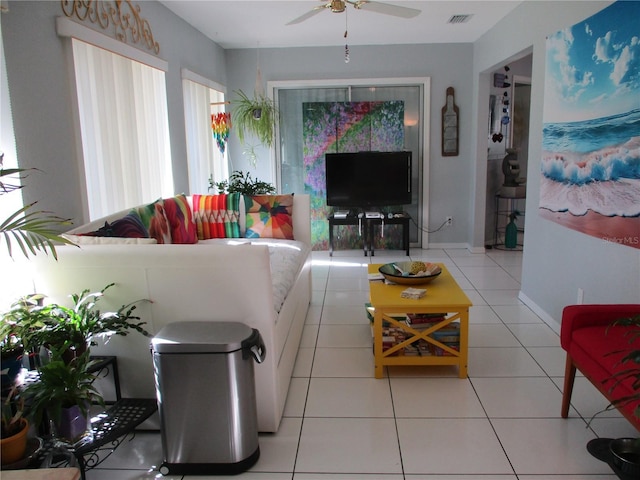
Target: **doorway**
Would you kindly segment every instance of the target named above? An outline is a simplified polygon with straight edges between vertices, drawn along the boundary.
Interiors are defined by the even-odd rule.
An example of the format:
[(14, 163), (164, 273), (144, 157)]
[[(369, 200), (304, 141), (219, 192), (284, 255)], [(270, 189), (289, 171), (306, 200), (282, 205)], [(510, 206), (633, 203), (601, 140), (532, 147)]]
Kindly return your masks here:
[[(490, 90), (489, 109), (486, 184), (485, 229), (484, 235), (486, 248), (504, 248), (510, 250), (522, 250), (524, 243), (524, 221), (526, 197), (526, 180), (528, 164), (529, 127), (530, 108), (532, 55), (530, 54), (497, 69), (490, 75), (492, 83)], [(516, 247), (505, 248), (506, 224), (514, 217), (517, 228)], [(506, 76), (505, 82), (509, 85), (497, 85), (493, 82), (495, 73)], [(503, 186), (514, 184), (517, 177), (518, 188)], [(505, 161), (506, 154), (510, 152), (509, 159)], [(506, 178), (505, 174), (511, 175), (510, 181)]]

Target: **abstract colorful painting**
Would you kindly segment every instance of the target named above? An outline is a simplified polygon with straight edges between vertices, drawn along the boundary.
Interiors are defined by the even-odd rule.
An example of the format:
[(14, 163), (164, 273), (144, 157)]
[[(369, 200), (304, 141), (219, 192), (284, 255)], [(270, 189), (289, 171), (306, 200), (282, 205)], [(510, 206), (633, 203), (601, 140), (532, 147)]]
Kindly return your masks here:
[(582, 22), (558, 32), (546, 40), (546, 74), (544, 108), (543, 149), (541, 168), (540, 215), (567, 227), (607, 241), (640, 249), (640, 22), (640, 2), (619, 1)]
[[(381, 101), (377, 102), (311, 102), (303, 103), (303, 156), (305, 191), (311, 195), (311, 220), (313, 248), (317, 250), (328, 250), (328, 223), (327, 218), (330, 211), (326, 204), (325, 153), (369, 151), (401, 151), (404, 147), (404, 101)], [(357, 228), (341, 227), (341, 232), (334, 240), (334, 248), (360, 248), (363, 244)], [(396, 235), (390, 233), (386, 235), (389, 242), (393, 242)]]

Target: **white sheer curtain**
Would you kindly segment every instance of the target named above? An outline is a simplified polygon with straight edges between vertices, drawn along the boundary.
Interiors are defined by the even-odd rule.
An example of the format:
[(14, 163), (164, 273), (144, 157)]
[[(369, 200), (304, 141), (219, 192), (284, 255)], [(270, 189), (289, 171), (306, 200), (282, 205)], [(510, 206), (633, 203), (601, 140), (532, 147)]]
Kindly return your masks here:
[(215, 183), (228, 178), (228, 164), (226, 154), (221, 152), (213, 139), (211, 124), (211, 114), (224, 111), (224, 93), (193, 79), (196, 75), (191, 72), (183, 71), (183, 89), (186, 135), (190, 193), (207, 193), (209, 185), (208, 179), (212, 176)]
[(160, 70), (78, 40), (73, 39), (73, 52), (88, 204), (90, 220), (124, 209), (173, 195), (173, 184), (166, 98), (165, 73)]

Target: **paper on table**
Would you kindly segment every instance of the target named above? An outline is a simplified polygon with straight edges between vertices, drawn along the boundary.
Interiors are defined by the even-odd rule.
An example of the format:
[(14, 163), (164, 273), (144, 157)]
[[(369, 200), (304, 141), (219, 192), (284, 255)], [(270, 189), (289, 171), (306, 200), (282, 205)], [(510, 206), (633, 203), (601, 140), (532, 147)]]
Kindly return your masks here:
[(401, 292), (401, 297), (404, 298), (414, 299), (418, 299), (426, 295), (426, 289), (411, 288), (411, 287), (406, 289)]

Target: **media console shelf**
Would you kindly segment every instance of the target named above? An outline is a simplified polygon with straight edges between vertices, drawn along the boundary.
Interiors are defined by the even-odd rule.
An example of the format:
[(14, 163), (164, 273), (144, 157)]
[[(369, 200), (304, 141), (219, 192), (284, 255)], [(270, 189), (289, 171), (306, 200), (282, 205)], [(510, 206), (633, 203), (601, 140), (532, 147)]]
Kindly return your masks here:
[(374, 247), (374, 239), (375, 227), (378, 226), (381, 230), (381, 235), (384, 235), (384, 229), (385, 225), (402, 225), (402, 244), (407, 256), (410, 256), (410, 243), (409, 239), (410, 217), (405, 214), (397, 214), (390, 216), (368, 217), (366, 215), (350, 214), (345, 217), (332, 215), (328, 216), (329, 226), (329, 254), (333, 257), (334, 245), (334, 227), (346, 225), (358, 226), (359, 230), (359, 234), (363, 240), (363, 248), (364, 256), (374, 256), (375, 252)]
[(364, 256), (367, 256), (367, 251), (366, 230), (365, 219), (355, 214), (349, 214), (345, 216), (341, 215), (337, 216), (333, 214), (328, 217), (329, 225), (329, 255), (333, 257), (334, 243), (334, 227), (339, 226), (359, 226), (359, 234), (363, 241), (363, 248)]
[(379, 226), (382, 235), (384, 235), (384, 227), (387, 225), (402, 225), (402, 244), (407, 256), (410, 256), (410, 250), (409, 231), (410, 225), (409, 220), (409, 216), (405, 214), (401, 216), (398, 214), (391, 217), (367, 218), (367, 237), (368, 249), (370, 256), (374, 256), (375, 252), (374, 249), (374, 239), (375, 227)]

